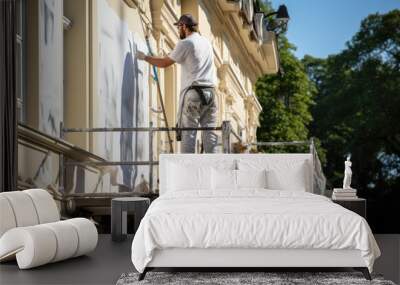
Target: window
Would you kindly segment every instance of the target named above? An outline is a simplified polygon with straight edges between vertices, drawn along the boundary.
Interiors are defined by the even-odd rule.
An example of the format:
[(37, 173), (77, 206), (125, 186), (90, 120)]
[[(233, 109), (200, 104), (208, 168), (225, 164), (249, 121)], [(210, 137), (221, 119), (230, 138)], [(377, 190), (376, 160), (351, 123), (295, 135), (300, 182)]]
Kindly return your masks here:
[(25, 82), (26, 75), (25, 68), (25, 61), (26, 57), (25, 52), (25, 13), (26, 5), (24, 0), (16, 0), (16, 17), (15, 21), (16, 33), (16, 51), (15, 55), (16, 75), (16, 85), (17, 107), (17, 119), (20, 123), (25, 121), (26, 107), (26, 102), (25, 97), (26, 93)]

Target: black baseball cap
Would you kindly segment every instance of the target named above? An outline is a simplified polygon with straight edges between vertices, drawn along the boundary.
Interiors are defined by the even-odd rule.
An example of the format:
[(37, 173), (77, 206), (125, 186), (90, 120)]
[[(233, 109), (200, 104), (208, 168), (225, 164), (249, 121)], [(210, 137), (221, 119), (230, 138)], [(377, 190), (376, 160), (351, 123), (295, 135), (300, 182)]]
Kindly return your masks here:
[(187, 26), (197, 26), (198, 24), (191, 14), (184, 14), (179, 18), (178, 22), (174, 23), (174, 25), (185, 24)]

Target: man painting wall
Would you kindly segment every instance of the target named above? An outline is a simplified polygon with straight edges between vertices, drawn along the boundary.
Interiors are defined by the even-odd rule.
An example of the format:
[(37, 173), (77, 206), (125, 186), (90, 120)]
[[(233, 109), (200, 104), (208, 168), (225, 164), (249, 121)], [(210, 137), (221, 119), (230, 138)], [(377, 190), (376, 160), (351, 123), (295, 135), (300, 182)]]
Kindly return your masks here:
[[(182, 64), (182, 81), (177, 122), (178, 127), (187, 128), (194, 128), (199, 126), (199, 124), (203, 127), (216, 127), (217, 119), (217, 101), (215, 94), (215, 72), (213, 62), (213, 51), (211, 43), (204, 37), (199, 34), (196, 30), (197, 23), (190, 14), (183, 14), (175, 25), (178, 27), (180, 40), (174, 49), (168, 56), (162, 57), (158, 57), (146, 55), (142, 52), (138, 51), (136, 55), (138, 59), (143, 60), (158, 67), (165, 68), (175, 63)], [(181, 153), (194, 153), (197, 130), (192, 131), (187, 131), (177, 132), (177, 140), (180, 140), (181, 134)], [(205, 131), (203, 138), (203, 144), (205, 152), (210, 153), (215, 153), (218, 138), (215, 132), (211, 131)]]

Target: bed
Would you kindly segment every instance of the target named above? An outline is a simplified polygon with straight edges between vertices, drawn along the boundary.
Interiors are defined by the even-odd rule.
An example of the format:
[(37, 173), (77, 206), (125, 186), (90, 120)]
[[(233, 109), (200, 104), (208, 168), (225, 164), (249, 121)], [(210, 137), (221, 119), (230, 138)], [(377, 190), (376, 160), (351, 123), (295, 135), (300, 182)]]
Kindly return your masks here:
[(370, 280), (374, 261), (381, 254), (367, 222), (360, 216), (332, 202), (329, 198), (313, 193), (313, 163), (311, 154), (162, 154), (159, 163), (160, 195), (150, 206), (135, 235), (132, 245), (132, 262), (140, 274), (139, 279), (143, 279), (147, 271), (156, 268), (211, 267), (236, 268), (241, 271), (245, 268), (296, 267), (351, 267), (362, 271), (366, 278)]

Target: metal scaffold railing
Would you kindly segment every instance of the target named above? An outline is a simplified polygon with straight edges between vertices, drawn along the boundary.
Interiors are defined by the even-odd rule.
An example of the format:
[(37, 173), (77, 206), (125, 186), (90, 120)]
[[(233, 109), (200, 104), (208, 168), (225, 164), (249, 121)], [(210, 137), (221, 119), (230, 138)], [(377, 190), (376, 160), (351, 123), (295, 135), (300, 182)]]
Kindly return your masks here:
[[(108, 160), (100, 161), (70, 161), (66, 162), (62, 154), (60, 157), (60, 171), (59, 188), (64, 190), (64, 171), (66, 165), (81, 166), (117, 166), (130, 165), (134, 166), (145, 165), (149, 165), (149, 187), (150, 191), (153, 191), (153, 166), (159, 164), (158, 160), (154, 160), (153, 147), (153, 134), (157, 132), (184, 131), (221, 131), (222, 133), (221, 137), (222, 151), (224, 153), (231, 153), (231, 134), (241, 143), (241, 138), (233, 130), (229, 121), (223, 121), (220, 127), (205, 127), (187, 128), (179, 127), (181, 128), (173, 127), (154, 127), (151, 121), (149, 127), (112, 127), (90, 128), (65, 128), (61, 123), (61, 137), (63, 140), (66, 133), (93, 133), (116, 132), (148, 132), (149, 136), (149, 159), (146, 161), (106, 161)], [(90, 196), (91, 192), (86, 194)]]
[(274, 147), (279, 146), (308, 146), (310, 154), (312, 154), (312, 169), (311, 173), (312, 173), (311, 177), (312, 185), (312, 189), (313, 193), (324, 195), (326, 186), (326, 178), (323, 172), (322, 167), (315, 145), (314, 138), (310, 138), (310, 140), (300, 141), (275, 142), (256, 142), (248, 144), (247, 143), (247, 147), (258, 146)]
[[(64, 128), (61, 123), (61, 138), (54, 137), (22, 124), (18, 124), (18, 143), (22, 145), (35, 150), (42, 149), (46, 154), (41, 164), (49, 157), (48, 153), (53, 152), (59, 155), (59, 169), (56, 181), (58, 184), (58, 192), (61, 196), (66, 194), (64, 189), (65, 183), (66, 165), (79, 166), (92, 166), (98, 168), (105, 166), (140, 165), (146, 165), (150, 166), (149, 188), (153, 191), (153, 166), (158, 165), (158, 161), (154, 159), (153, 150), (153, 134), (156, 132), (182, 130), (222, 131), (222, 139), (220, 145), (223, 153), (239, 152), (249, 152), (251, 147), (308, 146), (309, 151), (312, 155), (313, 177), (314, 193), (324, 194), (326, 181), (313, 139), (302, 141), (276, 142), (258, 142), (243, 144), (241, 137), (234, 132), (229, 121), (225, 121), (218, 127), (178, 128), (152, 127), (152, 124), (148, 127), (118, 128)], [(148, 132), (151, 134), (149, 138), (149, 161), (109, 161), (102, 157), (78, 147), (65, 140), (64, 137), (66, 133), (83, 133), (86, 132)], [(86, 193), (81, 193), (68, 194), (67, 196), (85, 196), (85, 198), (106, 196), (131, 195), (125, 192), (117, 193), (100, 192)], [(232, 137), (242, 146), (238, 149), (233, 148)], [(36, 187), (34, 184), (30, 186)], [(97, 184), (101, 183), (98, 180)]]
[[(246, 144), (242, 142), (241, 136), (237, 135), (233, 130), (229, 121), (224, 121), (219, 127), (177, 128), (153, 127), (151, 123), (149, 127), (117, 128), (66, 128), (61, 125), (61, 137), (54, 137), (28, 126), (21, 124), (18, 125), (18, 143), (33, 150), (39, 150), (46, 154), (37, 172), (38, 173), (46, 160), (50, 157), (47, 153), (51, 152), (59, 155), (59, 168), (57, 178), (55, 182), (59, 187), (47, 188), (61, 201), (66, 202), (67, 208), (73, 208), (74, 200), (79, 199), (80, 207), (84, 205), (95, 205), (91, 198), (95, 198), (97, 204), (107, 205), (109, 199), (114, 197), (130, 195), (134, 196), (143, 195), (156, 198), (153, 177), (154, 166), (159, 164), (153, 153), (153, 135), (157, 132), (162, 132), (167, 130), (174, 131), (179, 130), (184, 131), (188, 130), (211, 131), (220, 131), (221, 133), (219, 146), (222, 146), (222, 153), (241, 152), (249, 152), (251, 147), (307, 146), (309, 147), (309, 151), (312, 155), (313, 177), (313, 183), (314, 193), (324, 194), (326, 181), (318, 156), (313, 139), (305, 141), (277, 142), (258, 142)], [(65, 186), (67, 170), (67, 165), (84, 167), (91, 166), (96, 168), (103, 172), (102, 167), (111, 166), (134, 165), (149, 165), (149, 178), (146, 182), (148, 189), (152, 192), (148, 194), (136, 193), (135, 191), (125, 192), (100, 192), (96, 191), (97, 187), (101, 182), (101, 174), (98, 178), (94, 191), (89, 193), (84, 190), (82, 193), (75, 192), (71, 193), (64, 188)], [(150, 134), (149, 139), (149, 160), (145, 161), (110, 161), (96, 154), (81, 148), (66, 141), (64, 137), (66, 133), (85, 133), (116, 132), (147, 132)], [(25, 188), (40, 187), (33, 184), (23, 186), (21, 183), (21, 187)], [(235, 149), (237, 141), (240, 147)], [(106, 169), (104, 173), (108, 173)]]

